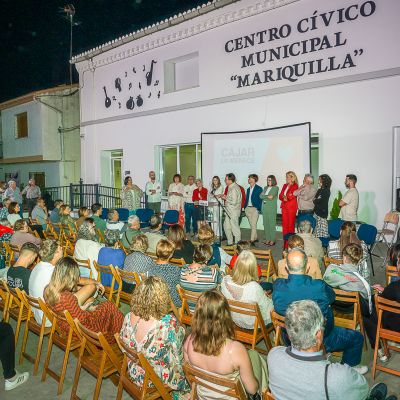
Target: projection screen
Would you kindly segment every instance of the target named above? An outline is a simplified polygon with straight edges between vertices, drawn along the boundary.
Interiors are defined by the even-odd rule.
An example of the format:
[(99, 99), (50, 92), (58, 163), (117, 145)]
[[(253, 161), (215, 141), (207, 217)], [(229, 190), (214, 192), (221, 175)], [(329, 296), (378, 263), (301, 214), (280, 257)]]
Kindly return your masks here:
[(266, 179), (268, 175), (275, 175), (280, 189), (285, 181), (285, 173), (290, 170), (295, 172), (301, 182), (305, 173), (311, 173), (310, 152), (311, 123), (307, 122), (288, 126), (284, 126), (259, 130), (232, 132), (202, 133), (202, 168), (204, 185), (209, 188), (213, 175), (219, 176), (224, 186), (224, 178), (227, 173), (233, 172), (237, 178), (237, 182), (245, 188), (248, 187), (247, 179), (249, 174), (254, 173), (259, 176), (259, 185), (263, 187), (266, 185)]

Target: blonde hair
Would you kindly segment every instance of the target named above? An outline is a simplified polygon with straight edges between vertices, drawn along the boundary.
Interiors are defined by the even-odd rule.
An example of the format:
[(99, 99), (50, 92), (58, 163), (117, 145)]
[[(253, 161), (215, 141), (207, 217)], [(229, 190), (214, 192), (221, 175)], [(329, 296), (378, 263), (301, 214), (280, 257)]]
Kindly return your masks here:
[(363, 252), (362, 248), (359, 244), (351, 243), (347, 245), (346, 245), (342, 251), (342, 258), (347, 257), (350, 262), (354, 265), (358, 265), (362, 259), (363, 257)]
[(191, 334), (194, 351), (206, 355), (218, 356), (221, 352), (228, 338), (234, 340), (234, 324), (230, 312), (228, 303), (226, 299), (221, 293), (216, 290), (212, 290), (203, 293), (198, 299), (192, 320), (191, 327)]
[(179, 224), (175, 224), (175, 225), (170, 226), (168, 230), (168, 240), (174, 243), (175, 247), (175, 249), (179, 250), (183, 248), (183, 243), (185, 239), (186, 241), (186, 235), (184, 230)]
[(156, 250), (156, 254), (158, 259), (162, 261), (169, 261), (169, 260), (172, 256), (175, 250), (175, 246), (173, 242), (172, 242), (168, 240), (162, 239), (157, 243)]
[(233, 282), (239, 285), (243, 285), (252, 281), (258, 281), (258, 277), (257, 260), (255, 256), (251, 251), (247, 250), (243, 250), (238, 256), (234, 266), (232, 278)]
[(201, 244), (206, 244), (211, 245), (213, 244), (215, 240), (215, 236), (214, 232), (210, 226), (208, 225), (202, 225), (199, 227), (198, 234), (198, 239)]
[(288, 249), (300, 248), (304, 250), (304, 242), (303, 238), (297, 235), (293, 235), (288, 238)]
[(140, 252), (145, 253), (148, 249), (148, 240), (147, 236), (143, 234), (139, 234), (133, 238), (132, 242), (130, 245), (130, 250), (132, 250), (134, 252)]
[(296, 173), (292, 171), (288, 171), (286, 174), (286, 176), (290, 177), (293, 185), (293, 183), (297, 183), (296, 184), (298, 183), (298, 179)]
[(44, 296), (45, 300), (49, 305), (53, 306), (59, 301), (61, 292), (65, 291), (74, 292), (77, 290), (77, 286), (80, 278), (80, 273), (79, 268), (77, 262), (73, 258), (69, 257), (64, 257), (59, 260), (54, 268), (50, 281), (44, 292)]
[(360, 245), (361, 243), (358, 237), (357, 238), (356, 228), (355, 224), (349, 221), (347, 221), (342, 224), (340, 231), (339, 246), (340, 251), (342, 252), (347, 245), (350, 244), (356, 244)]
[(171, 299), (168, 286), (162, 278), (155, 276), (147, 278), (141, 282), (141, 284), (136, 287), (132, 295), (130, 305), (132, 313), (147, 322), (151, 317), (157, 320), (159, 320), (169, 312), (171, 305)]

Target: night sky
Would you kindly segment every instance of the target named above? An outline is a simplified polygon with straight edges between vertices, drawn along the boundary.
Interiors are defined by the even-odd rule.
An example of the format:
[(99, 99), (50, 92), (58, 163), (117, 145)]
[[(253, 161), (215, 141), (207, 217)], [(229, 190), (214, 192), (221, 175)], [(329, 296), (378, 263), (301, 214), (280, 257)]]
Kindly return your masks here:
[[(73, 1), (45, 0), (2, 0), (0, 15), (1, 38), (0, 53), (0, 102), (37, 90), (43, 89), (69, 82), (69, 22), (60, 11), (66, 4), (72, 3), (76, 8), (75, 20), (81, 23), (74, 27), (74, 36), (73, 55), (176, 14), (207, 2), (207, 0), (77, 0)], [(79, 79), (74, 67), (74, 83)]]

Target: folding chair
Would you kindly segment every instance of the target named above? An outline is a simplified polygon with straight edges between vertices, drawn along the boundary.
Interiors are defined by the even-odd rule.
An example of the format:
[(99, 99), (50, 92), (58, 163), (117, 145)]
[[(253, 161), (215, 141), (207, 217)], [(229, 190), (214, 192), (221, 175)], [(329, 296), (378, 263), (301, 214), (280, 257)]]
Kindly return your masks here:
[[(127, 346), (120, 338), (119, 334), (115, 333), (115, 338), (120, 349), (123, 354), (122, 366), (120, 372), (120, 378), (118, 386), (118, 390), (116, 399), (120, 400), (124, 389), (135, 399), (143, 399), (150, 400), (162, 398), (164, 400), (172, 400), (171, 393), (172, 389), (163, 383), (143, 354)], [(128, 368), (128, 364), (129, 362), (139, 366), (144, 370), (144, 379), (143, 386), (139, 386), (130, 379)], [(154, 386), (150, 386), (151, 382)]]
[(267, 391), (263, 393), (263, 400), (275, 400), (275, 397), (268, 391)]
[(154, 210), (147, 208), (143, 208), (145, 209), (137, 209), (136, 211), (136, 215), (139, 219), (141, 228), (144, 228), (149, 226), (149, 222), (151, 218), (154, 214)]
[(6, 267), (11, 267), (14, 263), (14, 252), (11, 248), (9, 243), (7, 242), (2, 242), (3, 246), (3, 247), (5, 250), (5, 263)]
[(124, 246), (120, 240), (118, 243), (119, 247), (123, 250), (126, 256), (129, 255), (130, 252), (129, 249)]
[[(357, 232), (357, 235), (359, 239), (364, 241), (367, 246), (368, 252), (370, 258), (372, 273), (374, 277), (374, 270), (372, 256), (372, 249), (374, 246), (376, 240), (377, 234), (377, 229), (375, 226), (367, 224), (361, 224)], [(386, 263), (386, 258), (385, 261)]]
[(337, 265), (341, 265), (343, 264), (343, 260), (335, 259), (336, 258), (331, 258), (327, 256), (324, 257), (324, 262), (325, 268), (332, 264)]
[(125, 208), (116, 208), (117, 213), (118, 211), (119, 216), (119, 220), (123, 222), (124, 222), (128, 221), (129, 215), (129, 209)]
[(285, 328), (285, 317), (282, 316), (277, 313), (273, 310), (271, 312), (271, 319), (275, 330), (275, 334), (274, 347), (279, 346), (279, 345), (286, 346), (282, 338), (282, 332)]
[(268, 282), (273, 275), (277, 276), (277, 271), (274, 259), (271, 250), (267, 250), (251, 249), (252, 252), (255, 256), (257, 260), (258, 265), (260, 265), (262, 273), (262, 277), (265, 277)]
[(105, 241), (103, 232), (99, 229), (96, 229), (96, 233), (98, 237), (100, 243), (104, 243)]
[[(71, 352), (78, 357), (78, 350), (82, 344), (80, 338), (79, 334), (73, 321), (72, 317), (66, 309), (63, 314), (56, 313), (45, 305), (45, 304), (40, 298), (39, 301), (41, 307), (47, 317), (52, 323), (51, 331), (49, 337), (46, 356), (41, 379), (42, 381), (46, 381), (47, 374), (58, 382), (57, 395), (61, 395), (66, 374), (69, 358)], [(64, 352), (64, 356), (60, 373), (53, 370), (49, 367), (51, 358), (52, 350), (54, 344)], [(69, 327), (67, 335), (60, 326)]]
[(86, 276), (86, 272), (90, 273), (89, 274), (89, 277), (92, 278), (93, 274), (90, 263), (91, 264), (89, 259), (84, 260), (80, 260), (75, 258), (75, 260), (78, 264), (82, 275), (82, 272), (84, 272), (84, 276)]
[(317, 222), (313, 215), (309, 214), (301, 214), (297, 216), (297, 218), (296, 225), (298, 226), (300, 222), (304, 221), (305, 220), (310, 222), (311, 226), (313, 231), (315, 231), (316, 224)]
[[(34, 317), (33, 311), (34, 309), (38, 310), (43, 311), (38, 299), (27, 295), (23, 290), (22, 295), (22, 299), (28, 311), (28, 315), (25, 323), (25, 327), (22, 342), (20, 353), (19, 364), (22, 364), (24, 358), (26, 359), (34, 365), (33, 375), (37, 375), (40, 360), (44, 337), (49, 336), (51, 331), (51, 327), (46, 327), (47, 317), (44, 312), (43, 315), (41, 324), (37, 323)], [(31, 356), (26, 350), (28, 338), (29, 331), (37, 335), (39, 339), (35, 357)]]
[[(254, 317), (254, 329), (249, 329), (241, 328), (235, 324), (235, 338), (239, 341), (263, 354), (267, 354), (268, 350), (272, 348), (272, 346), (269, 335), (273, 330), (273, 326), (272, 325), (267, 329), (263, 319), (258, 305), (253, 303), (246, 303), (232, 300), (228, 300), (228, 302), (231, 314), (235, 313), (244, 315)], [(264, 339), (267, 349), (267, 351), (255, 345)]]
[(82, 340), (71, 393), (71, 399), (80, 399), (77, 395), (77, 390), (79, 381), (80, 373), (82, 367), (93, 376), (97, 378), (95, 389), (93, 395), (93, 400), (98, 400), (103, 379), (108, 378), (117, 386), (119, 382), (117, 375), (120, 373), (122, 364), (122, 355), (117, 344), (111, 346), (101, 332), (96, 333), (86, 328), (77, 319), (73, 319), (81, 336)]
[(345, 221), (344, 221), (340, 219), (336, 219), (332, 220), (329, 220), (328, 223), (328, 232), (330, 236), (331, 240), (335, 240), (339, 239), (340, 235), (340, 231), (341, 227)]
[(375, 294), (375, 303), (377, 310), (378, 317), (377, 332), (372, 371), (372, 376), (375, 380), (376, 369), (390, 374), (392, 374), (400, 377), (400, 370), (396, 370), (388, 367), (389, 366), (377, 365), (378, 357), (378, 351), (380, 340), (382, 340), (384, 348), (385, 354), (388, 355), (390, 349), (400, 353), (400, 348), (388, 344), (387, 342), (388, 340), (400, 344), (400, 332), (390, 330), (383, 327), (382, 322), (383, 313), (389, 312), (395, 314), (400, 315), (400, 304), (399, 302), (387, 300)]
[(7, 292), (6, 284), (4, 280), (0, 280), (0, 309), (3, 313), (3, 318), (5, 318), (6, 313), (7, 315), (9, 299), (10, 295), (8, 291)]
[(182, 305), (179, 311), (179, 316), (178, 318), (181, 324), (190, 326), (193, 315), (193, 311), (189, 308), (189, 303), (193, 310), (197, 302), (199, 297), (201, 296), (202, 292), (194, 292), (187, 290), (183, 289), (180, 285), (177, 285), (177, 290), (180, 297), (182, 301)]
[(185, 362), (183, 367), (186, 377), (192, 387), (190, 399), (194, 400), (197, 399), (197, 389), (199, 386), (216, 393), (216, 398), (222, 395), (228, 397), (240, 400), (247, 400), (248, 397), (241, 381), (239, 377), (233, 380), (204, 371), (192, 366)]
[(164, 230), (172, 226), (177, 224), (179, 220), (179, 212), (176, 210), (167, 210), (164, 215), (162, 226)]
[(387, 265), (386, 268), (386, 285), (388, 285), (391, 283), (391, 279), (392, 277), (399, 278), (400, 280), (400, 273), (397, 268), (396, 266), (391, 266)]
[(170, 264), (175, 265), (180, 267), (186, 265), (186, 263), (184, 259), (182, 258), (171, 258), (169, 261)]
[(122, 269), (116, 269), (116, 281), (118, 285), (118, 291), (117, 293), (116, 304), (118, 308), (120, 302), (130, 305), (131, 297), (132, 293), (127, 293), (122, 291), (123, 281), (125, 281), (130, 284), (134, 284), (136, 286), (140, 284), (142, 279), (141, 275), (136, 272), (132, 272), (126, 271)]
[(98, 273), (97, 277), (97, 281), (101, 283), (101, 279), (102, 275), (111, 275), (111, 286), (104, 286), (105, 290), (105, 296), (109, 301), (113, 301), (115, 295), (115, 299), (114, 303), (117, 304), (118, 292), (119, 287), (116, 276), (117, 276), (116, 268), (112, 265), (106, 266), (98, 264), (96, 261), (93, 261), (93, 264)]
[[(388, 250), (392, 246), (396, 238), (396, 235), (399, 229), (399, 213), (395, 211), (390, 211), (385, 215), (384, 220), (383, 227), (377, 232), (378, 234), (376, 238), (376, 243), (382, 241), (384, 242)], [(383, 266), (386, 264), (387, 257), (387, 251), (384, 258), (382, 257), (384, 260)], [(374, 249), (371, 249), (371, 253), (372, 251)]]
[(222, 246), (222, 248), (227, 254), (232, 256), (235, 255), (235, 246)]
[(74, 257), (74, 254), (75, 246), (68, 240), (67, 239), (64, 245), (64, 257), (70, 256), (68, 257)]

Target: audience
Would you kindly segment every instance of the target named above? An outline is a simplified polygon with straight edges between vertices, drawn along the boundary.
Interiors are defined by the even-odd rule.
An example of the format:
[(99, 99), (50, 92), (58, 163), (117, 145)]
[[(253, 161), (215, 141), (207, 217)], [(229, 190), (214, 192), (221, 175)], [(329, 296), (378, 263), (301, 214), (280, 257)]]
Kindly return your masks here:
[(140, 227), (140, 219), (135, 215), (130, 215), (128, 219), (128, 226), (126, 230), (122, 233), (121, 240), (123, 246), (127, 249), (129, 249), (131, 245), (133, 240), (137, 235), (141, 234)]
[(89, 210), (87, 207), (83, 206), (84, 207), (80, 207), (78, 211), (78, 218), (75, 223), (77, 229), (78, 231), (80, 227), (85, 220), (85, 219), (89, 217)]
[[(317, 259), (313, 257), (307, 257), (307, 264), (305, 274), (309, 276), (314, 279), (322, 279), (321, 270)], [(294, 249), (300, 249), (304, 251), (304, 242), (302, 238), (298, 235), (292, 235), (288, 240), (288, 250), (289, 252)], [(289, 272), (286, 261), (286, 257), (278, 261), (278, 278), (282, 278), (287, 279)]]
[(92, 214), (92, 218), (95, 224), (95, 228), (99, 230), (103, 235), (106, 228), (106, 221), (105, 221), (101, 218), (103, 210), (103, 206), (99, 203), (95, 203), (91, 206)]
[[(95, 332), (102, 332), (111, 345), (115, 342), (114, 334), (120, 331), (124, 316), (117, 308), (115, 304), (101, 297), (97, 292), (104, 293), (104, 287), (100, 284), (92, 280), (84, 280), (80, 279), (80, 273), (78, 265), (75, 260), (69, 257), (63, 257), (56, 264), (49, 283), (44, 292), (44, 297), (47, 304), (56, 312), (61, 313), (66, 309), (71, 314), (72, 318), (76, 318), (87, 328)], [(70, 332), (68, 324), (60, 322), (59, 326), (64, 333)]]
[[(384, 384), (376, 384), (369, 393), (368, 383), (365, 378), (355, 369), (344, 363), (331, 363), (324, 354), (322, 349), (324, 338), (325, 323), (323, 314), (315, 301), (303, 300), (292, 302), (286, 311), (285, 323), (287, 334), (292, 345), (286, 348), (281, 346), (275, 347), (268, 353), (269, 388), (276, 400), (323, 399), (382, 400), (386, 398), (387, 388)], [(395, 396), (390, 396), (386, 400), (396, 400)]]
[(186, 235), (183, 227), (178, 224), (169, 227), (167, 236), (168, 240), (174, 243), (175, 249), (172, 257), (178, 259), (183, 258), (186, 263), (193, 263), (193, 258), (194, 246), (192, 242), (186, 238)]
[[(123, 268), (125, 259), (125, 252), (119, 248), (119, 231), (115, 230), (106, 230), (104, 238), (105, 238), (105, 247), (101, 248), (98, 254), (98, 264), (105, 266), (112, 265), (118, 268)], [(104, 286), (110, 287), (112, 282), (112, 275), (101, 273), (101, 281)]]
[[(233, 275), (224, 277), (221, 284), (221, 293), (229, 300), (240, 301), (246, 303), (254, 303), (258, 305), (263, 319), (266, 325), (271, 324), (271, 317), (270, 313), (273, 308), (272, 300), (267, 296), (258, 282), (257, 259), (251, 251), (245, 250), (238, 256), (233, 272)], [(232, 317), (235, 323), (239, 326), (248, 329), (254, 329), (254, 317), (241, 314), (233, 313)]]
[(0, 242), (9, 242), (14, 232), (13, 228), (12, 228), (10, 223), (7, 218), (2, 218), (4, 219), (0, 219)]
[[(193, 292), (203, 292), (214, 289), (221, 281), (221, 276), (219, 270), (214, 266), (208, 266), (207, 264), (212, 256), (212, 248), (208, 245), (199, 244), (201, 245), (196, 246), (194, 251), (192, 264), (184, 266), (181, 271), (180, 286), (184, 289)], [(193, 311), (195, 305), (191, 303), (189, 305), (190, 310)]]
[(347, 221), (342, 224), (340, 231), (340, 236), (339, 240), (330, 241), (328, 247), (327, 254), (328, 252), (328, 257), (340, 260), (342, 256), (342, 252), (345, 246), (349, 244), (353, 243), (361, 245), (363, 252), (363, 257), (358, 267), (359, 267), (358, 271), (368, 282), (370, 278), (369, 270), (367, 265), (368, 249), (366, 245), (363, 241), (358, 239), (356, 231), (356, 225), (351, 222)]
[(60, 223), (66, 227), (68, 231), (76, 231), (75, 220), (70, 216), (71, 210), (70, 206), (67, 204), (62, 204), (59, 209)]
[(169, 288), (170, 292), (174, 305), (178, 308), (180, 308), (182, 304), (176, 287), (180, 280), (180, 276), (181, 268), (178, 266), (169, 263), (170, 258), (171, 259), (175, 249), (174, 244), (170, 241), (162, 239), (158, 242), (156, 250), (157, 259), (156, 264), (149, 269), (149, 276), (158, 276), (164, 279), (167, 284)]
[(323, 259), (324, 255), (324, 251), (322, 245), (321, 240), (313, 235), (313, 230), (310, 221), (306, 220), (301, 220), (298, 224), (298, 235), (303, 239), (304, 245), (304, 250), (307, 256), (307, 257), (311, 257), (316, 258), (321, 266)]
[(27, 381), (29, 378), (29, 372), (20, 373), (15, 370), (15, 341), (13, 329), (9, 323), (0, 320), (0, 361), (2, 365), (3, 370), (3, 374), (5, 382), (5, 391), (9, 391), (16, 388)]
[[(182, 368), (183, 362), (183, 343), (185, 336), (185, 331), (174, 315), (169, 314), (171, 299), (169, 286), (160, 277), (148, 277), (133, 292), (131, 300), (131, 310), (125, 317), (120, 334), (122, 340), (126, 345), (134, 350), (143, 354), (163, 383), (176, 391), (177, 396), (190, 390)], [(139, 386), (143, 386), (144, 380), (144, 370), (133, 362), (129, 362), (128, 367), (131, 380)]]
[(157, 245), (160, 240), (167, 240), (166, 236), (161, 232), (162, 226), (162, 221), (161, 217), (157, 214), (158, 215), (154, 215), (150, 218), (149, 225), (150, 230), (145, 232), (145, 234), (148, 239), (148, 252), (153, 253), (155, 253)]
[[(150, 269), (154, 269), (155, 265), (155, 262), (152, 258), (145, 254), (148, 248), (148, 239), (146, 235), (141, 234), (134, 237), (130, 247), (131, 253), (125, 258), (124, 267), (123, 269), (128, 272), (137, 272), (139, 275), (144, 274), (148, 275)], [(123, 281), (122, 291), (130, 293), (134, 290), (134, 284)]]
[(126, 227), (124, 222), (120, 221), (119, 220), (119, 214), (117, 210), (115, 209), (110, 209), (108, 212), (107, 216), (106, 229), (111, 230), (116, 230), (120, 232), (121, 232), (125, 231)]
[(21, 246), (18, 259), (13, 266), (8, 269), (7, 274), (7, 283), (9, 287), (14, 288), (18, 288), (25, 291), (29, 296), (29, 282), (31, 271), (29, 268), (35, 261), (39, 253), (39, 251), (36, 245), (31, 243), (26, 243)]
[(24, 244), (29, 242), (39, 247), (42, 242), (42, 240), (38, 238), (30, 232), (28, 224), (26, 220), (21, 219), (17, 220), (14, 226), (14, 233), (11, 237), (10, 244), (19, 248)]
[(63, 200), (57, 199), (54, 203), (54, 207), (52, 211), (50, 213), (49, 219), (51, 223), (56, 224), (60, 223), (60, 213), (59, 215), (60, 207), (64, 204)]
[[(94, 222), (92, 218), (87, 218), (81, 225), (78, 231), (77, 236), (77, 241), (75, 245), (74, 258), (78, 260), (90, 260), (90, 266), (92, 273), (92, 277), (97, 280), (97, 272), (93, 265), (93, 261), (98, 261), (98, 257), (100, 250), (104, 245), (96, 241), (96, 235)], [(80, 267), (81, 276), (86, 277), (90, 277), (90, 272), (85, 267)]]
[(11, 202), (11, 200), (9, 197), (5, 197), (2, 202), (2, 208), (0, 208), (0, 219), (7, 219), (7, 218), (9, 214), (8, 209)]
[(33, 219), (37, 221), (39, 225), (41, 225), (44, 230), (46, 229), (48, 220), (48, 211), (45, 202), (43, 198), (39, 197), (36, 201), (36, 205), (33, 209), (31, 214), (32, 218)]
[(278, 314), (285, 316), (287, 309), (292, 302), (302, 300), (313, 300), (318, 304), (326, 320), (326, 324), (324, 332), (324, 344), (327, 352), (339, 350), (343, 351), (342, 362), (354, 367), (358, 372), (364, 374), (369, 370), (366, 366), (357, 366), (361, 360), (363, 341), (363, 337), (361, 333), (357, 331), (334, 326), (334, 319), (331, 305), (335, 299), (335, 294), (332, 288), (323, 281), (318, 279), (313, 279), (309, 276), (305, 274), (307, 265), (307, 257), (303, 250), (296, 249), (289, 252), (287, 259), (287, 265), (289, 272), (288, 279), (278, 279), (274, 282), (273, 297), (273, 302), (275, 310)]
[[(268, 385), (268, 373), (265, 361), (255, 350), (247, 350), (243, 344), (235, 340), (234, 325), (227, 300), (216, 289), (202, 294), (197, 303), (191, 325), (191, 332), (184, 345), (184, 359), (194, 368), (231, 380), (239, 378), (246, 392), (252, 396), (262, 393)], [(231, 399), (231, 397), (222, 396), (217, 392), (197, 384), (193, 398), (205, 399)], [(219, 390), (227, 390), (215, 384), (207, 383)]]
[(7, 218), (13, 228), (15, 222), (21, 219), (20, 212), (20, 205), (16, 202), (10, 202), (8, 209), (8, 214)]

